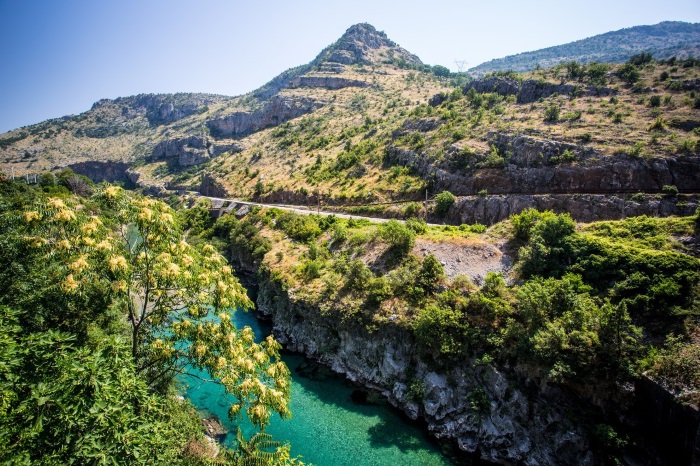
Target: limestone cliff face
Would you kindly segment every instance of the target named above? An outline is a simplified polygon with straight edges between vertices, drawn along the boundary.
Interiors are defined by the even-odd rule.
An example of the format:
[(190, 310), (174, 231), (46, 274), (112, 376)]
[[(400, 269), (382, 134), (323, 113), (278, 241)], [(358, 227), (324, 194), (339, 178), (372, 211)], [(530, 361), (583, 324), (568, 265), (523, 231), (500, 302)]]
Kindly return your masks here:
[(231, 97), (209, 94), (187, 93), (178, 93), (174, 94), (142, 94), (134, 96), (100, 100), (93, 105), (91, 110), (95, 110), (101, 107), (109, 105), (117, 105), (122, 107), (122, 114), (128, 118), (134, 118), (141, 115), (145, 115), (151, 125), (158, 125), (171, 123), (206, 109), (207, 105), (225, 101), (231, 99)]
[(565, 95), (590, 96), (604, 96), (616, 94), (615, 90), (605, 87), (588, 86), (584, 87), (567, 84), (557, 84), (534, 80), (525, 80), (521, 82), (510, 78), (492, 76), (472, 81), (463, 88), (464, 94), (473, 88), (478, 93), (494, 92), (504, 96), (511, 95), (516, 95), (518, 103), (531, 103), (554, 94)]
[[(324, 312), (295, 298), (293, 291), (286, 290), (262, 275), (257, 301), (258, 310), (272, 318), (275, 336), (289, 349), (316, 359), (352, 380), (380, 391), (396, 406), (413, 419), (424, 418), (430, 430), (438, 437), (456, 441), (462, 450), (479, 454), (483, 459), (501, 464), (570, 464), (585, 465), (596, 464), (583, 428), (569, 420), (567, 413), (582, 409), (575, 398), (557, 386), (549, 385), (529, 376), (525, 368), (502, 368), (469, 360), (451, 370), (449, 374), (433, 370), (418, 353), (411, 332), (389, 323), (378, 330), (370, 331), (359, 322), (340, 322), (335, 312)], [(476, 391), (483, 392), (489, 400), (487, 409), (478, 413), (470, 403), (469, 395)], [(422, 387), (422, 396), (416, 397), (412, 387)]]
[(541, 139), (530, 136), (493, 133), (488, 138), (490, 143), (497, 148), (504, 160), (500, 167), (489, 165), (487, 154), (466, 153), (454, 146), (449, 147), (443, 160), (437, 161), (421, 153), (389, 145), (387, 152), (387, 162), (408, 167), (433, 184), (435, 193), (447, 189), (457, 195), (471, 195), (483, 190), (493, 194), (595, 193), (606, 194), (643, 192), (660, 192), (664, 185), (674, 185), (682, 192), (696, 192), (700, 190), (700, 156), (635, 157), (627, 154), (602, 155), (586, 147)]
[(290, 120), (311, 112), (320, 107), (325, 103), (309, 98), (296, 98), (285, 96), (274, 96), (259, 110), (248, 112), (235, 112), (227, 116), (210, 120), (206, 123), (212, 135), (216, 138), (235, 138), (242, 137), (263, 129), (276, 126)]
[(107, 161), (88, 161), (84, 162), (80, 162), (68, 165), (67, 167), (72, 169), (76, 173), (86, 176), (96, 182), (104, 181), (111, 182), (129, 182), (130, 180), (126, 172), (129, 166), (127, 163)]
[(700, 195), (684, 195), (672, 197), (643, 196), (634, 198), (622, 195), (580, 194), (553, 194), (531, 195), (510, 194), (506, 195), (470, 196), (459, 197), (444, 218), (432, 218), (434, 222), (444, 221), (455, 224), (470, 224), (477, 223), (491, 225), (529, 208), (540, 210), (551, 210), (557, 213), (570, 213), (573, 219), (579, 222), (590, 222), (602, 220), (613, 220), (642, 215), (663, 217), (672, 216), (692, 216), (700, 204)]
[(322, 88), (332, 90), (336, 90), (348, 87), (367, 87), (367, 82), (359, 80), (325, 75), (306, 75), (295, 78), (289, 85), (290, 88), (304, 87), (309, 88)]
[(195, 136), (191, 136), (186, 138), (178, 138), (165, 140), (156, 145), (151, 156), (151, 160), (170, 159), (176, 159), (179, 166), (186, 167), (203, 163), (225, 152), (229, 152), (234, 153), (243, 150), (240, 145), (233, 143), (217, 143), (206, 137)]

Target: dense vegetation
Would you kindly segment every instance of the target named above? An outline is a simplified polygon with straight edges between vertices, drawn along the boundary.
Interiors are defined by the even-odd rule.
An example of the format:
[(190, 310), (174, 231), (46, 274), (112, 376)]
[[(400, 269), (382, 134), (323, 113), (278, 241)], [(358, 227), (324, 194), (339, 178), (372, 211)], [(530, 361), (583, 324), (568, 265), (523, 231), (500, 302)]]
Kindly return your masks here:
[(288, 416), (289, 372), (278, 356), (279, 345), (271, 338), (255, 344), (251, 329), (235, 329), (230, 318), (231, 309), (251, 307), (249, 301), (225, 260), (211, 245), (201, 242), (193, 246), (185, 240), (180, 216), (162, 202), (134, 195), (112, 186), (99, 186), (91, 197), (81, 197), (50, 185), (41, 190), (5, 180), (0, 185), (0, 439), (0, 460), (14, 464), (128, 464), (149, 463), (206, 464), (225, 461), (247, 464), (254, 456), (265, 459), (264, 464), (289, 461), (288, 447), (265, 441), (241, 439), (237, 450), (216, 449), (203, 437), (200, 419), (190, 403), (176, 396), (173, 379), (195, 367), (219, 382), (238, 400), (229, 410), (232, 419), (244, 413), (255, 424), (263, 428), (273, 413)]
[[(573, 387), (599, 386), (603, 382), (613, 385), (645, 375), (659, 381), (686, 403), (696, 404), (700, 397), (700, 355), (697, 350), (700, 325), (700, 259), (689, 254), (675, 238), (696, 235), (699, 217), (663, 219), (640, 217), (577, 226), (568, 215), (527, 210), (484, 232), (483, 226), (429, 227), (417, 220), (374, 224), (367, 221), (300, 215), (257, 209), (240, 221), (229, 215), (219, 219), (209, 233), (220, 236), (227, 251), (236, 258), (253, 250), (261, 271), (284, 289), (294, 289), (295, 297), (315, 305), (340, 321), (337, 325), (359, 325), (374, 333), (387, 326), (399, 326), (411, 332), (425, 361), (445, 370), (468, 359), (479, 364), (526, 364), (550, 382)], [(448, 279), (441, 263), (434, 255), (417, 256), (413, 244), (419, 239), (446, 243), (456, 239), (505, 241), (519, 251), (515, 270), (520, 278), (509, 285), (501, 275), (489, 272), (480, 287), (461, 274)], [(606, 423), (590, 426), (617, 435)]]

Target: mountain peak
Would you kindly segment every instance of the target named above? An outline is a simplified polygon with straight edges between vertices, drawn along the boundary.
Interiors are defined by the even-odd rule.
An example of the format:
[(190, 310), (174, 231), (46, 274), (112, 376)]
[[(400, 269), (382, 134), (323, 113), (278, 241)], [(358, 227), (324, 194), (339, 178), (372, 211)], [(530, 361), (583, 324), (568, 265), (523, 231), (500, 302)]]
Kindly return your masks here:
[(315, 63), (325, 61), (343, 64), (376, 64), (382, 61), (378, 52), (388, 52), (395, 57), (409, 63), (421, 63), (420, 59), (391, 41), (383, 31), (379, 31), (369, 23), (359, 23), (350, 27), (336, 42), (319, 54)]

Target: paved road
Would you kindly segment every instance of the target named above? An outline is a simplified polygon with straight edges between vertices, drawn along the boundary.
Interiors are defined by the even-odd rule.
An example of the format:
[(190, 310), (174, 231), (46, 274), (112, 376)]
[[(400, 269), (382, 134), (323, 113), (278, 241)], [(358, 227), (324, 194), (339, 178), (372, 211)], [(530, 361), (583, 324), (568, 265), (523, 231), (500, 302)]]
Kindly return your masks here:
[[(276, 208), (304, 215), (316, 214), (324, 216), (334, 215), (339, 218), (352, 219), (365, 219), (374, 222), (382, 223), (387, 222), (392, 219), (371, 217), (327, 211), (309, 208), (301, 206), (295, 206), (275, 204), (259, 203), (234, 199), (228, 199), (199, 195), (198, 193), (188, 192), (202, 198), (210, 199), (214, 208), (220, 208), (226, 202), (237, 205), (243, 205), (258, 206), (270, 208)], [(439, 226), (439, 224), (427, 224), (430, 226)], [(403, 223), (405, 220), (397, 220)]]

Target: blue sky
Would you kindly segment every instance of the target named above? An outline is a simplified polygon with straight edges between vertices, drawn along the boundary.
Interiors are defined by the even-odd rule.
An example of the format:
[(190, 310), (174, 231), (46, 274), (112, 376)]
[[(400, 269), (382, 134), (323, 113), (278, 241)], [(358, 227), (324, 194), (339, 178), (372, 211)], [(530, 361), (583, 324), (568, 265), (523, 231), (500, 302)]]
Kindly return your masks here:
[(317, 53), (340, 37), (350, 25), (360, 22), (369, 22), (428, 64), (440, 64), (456, 69), (454, 60), (466, 60), (471, 67), (493, 58), (569, 42), (616, 29), (671, 20), (700, 22), (699, 0), (589, 0), (585, 2), (560, 0), (508, 1), (457, 1), (439, 0), (405, 1), (357, 0), (342, 2), (310, 0), (281, 1), (197, 0), (0, 0), (0, 45), (4, 62), (0, 74), (0, 132), (56, 117), (84, 112), (97, 100), (141, 93), (204, 92), (237, 95), (253, 90), (286, 69), (311, 61)]

